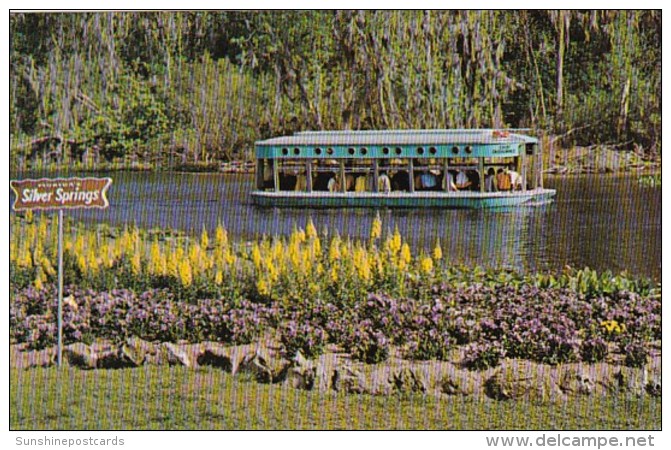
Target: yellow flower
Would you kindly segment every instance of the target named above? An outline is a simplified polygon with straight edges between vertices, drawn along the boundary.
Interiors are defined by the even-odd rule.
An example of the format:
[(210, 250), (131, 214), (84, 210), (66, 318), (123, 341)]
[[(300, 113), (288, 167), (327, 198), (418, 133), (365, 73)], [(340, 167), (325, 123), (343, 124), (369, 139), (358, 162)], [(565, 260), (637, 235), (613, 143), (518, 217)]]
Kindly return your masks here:
[(200, 244), (203, 249), (207, 249), (209, 246), (209, 237), (206, 229), (203, 227), (200, 240)]
[(338, 274), (337, 267), (332, 265), (330, 273), (330, 278), (333, 283), (336, 283), (338, 280), (339, 279)]
[(410, 248), (408, 244), (404, 243), (401, 248), (400, 259), (406, 265), (410, 263), (412, 258)]
[(136, 252), (132, 255), (131, 260), (131, 269), (134, 275), (139, 275), (141, 271), (141, 256), (139, 252)]
[(49, 258), (43, 256), (41, 260), (41, 265), (42, 269), (47, 275), (52, 277), (56, 275), (56, 271), (53, 266)]
[(259, 270), (261, 266), (262, 257), (261, 254), (260, 249), (257, 243), (254, 243), (251, 253), (251, 259), (256, 269)]
[(37, 290), (42, 290), (43, 288), (43, 280), (42, 282), (43, 275), (41, 271), (42, 270), (38, 270), (37, 275), (34, 281), (34, 285)]
[(334, 237), (331, 241), (329, 248), (329, 262), (333, 262), (340, 259), (341, 255), (340, 248), (340, 243), (338, 239)]
[(154, 240), (150, 248), (150, 272), (157, 275), (163, 275), (165, 271), (165, 261), (162, 255), (162, 253), (157, 240)]
[(306, 234), (308, 239), (312, 239), (317, 237), (317, 231), (315, 227), (311, 218), (310, 218), (306, 227)]
[(258, 293), (262, 296), (268, 296), (270, 293), (270, 288), (264, 277), (259, 277), (256, 284), (257, 289)]
[(221, 270), (217, 270), (215, 274), (215, 276), (214, 280), (215, 284), (220, 285), (223, 283), (223, 274)]
[(224, 248), (228, 246), (228, 237), (227, 232), (221, 223), (220, 223), (215, 230), (215, 245), (220, 248)]
[(433, 262), (431, 258), (427, 256), (426, 256), (421, 259), (421, 269), (424, 273), (429, 274), (433, 271)]
[(182, 259), (179, 265), (179, 276), (181, 283), (185, 286), (191, 286), (193, 279), (192, 270), (190, 265), (188, 259)]
[(442, 249), (440, 244), (440, 240), (438, 239), (434, 248), (433, 253), (433, 258), (437, 261), (441, 260), (443, 256)]
[(372, 223), (371, 230), (371, 240), (375, 240), (379, 238), (381, 236), (382, 228), (382, 222), (378, 213)]

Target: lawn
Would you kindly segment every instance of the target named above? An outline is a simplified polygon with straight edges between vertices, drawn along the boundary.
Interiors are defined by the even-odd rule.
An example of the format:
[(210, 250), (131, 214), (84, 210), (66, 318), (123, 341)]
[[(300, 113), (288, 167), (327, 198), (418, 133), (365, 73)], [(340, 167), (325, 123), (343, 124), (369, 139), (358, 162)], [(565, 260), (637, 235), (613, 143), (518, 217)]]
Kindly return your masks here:
[(53, 367), (45, 369), (10, 369), (10, 426), (12, 430), (137, 430), (316, 429), (386, 429), (527, 430), (543, 429), (572, 430), (642, 430), (661, 429), (661, 398), (646, 396), (639, 398), (617, 393), (611, 396), (579, 397), (560, 402), (500, 401), (459, 397), (438, 397), (418, 395), (394, 395), (389, 397), (300, 391), (285, 386), (261, 384), (214, 369), (192, 369), (180, 367), (144, 367), (136, 369), (84, 371), (66, 367), (62, 369)]

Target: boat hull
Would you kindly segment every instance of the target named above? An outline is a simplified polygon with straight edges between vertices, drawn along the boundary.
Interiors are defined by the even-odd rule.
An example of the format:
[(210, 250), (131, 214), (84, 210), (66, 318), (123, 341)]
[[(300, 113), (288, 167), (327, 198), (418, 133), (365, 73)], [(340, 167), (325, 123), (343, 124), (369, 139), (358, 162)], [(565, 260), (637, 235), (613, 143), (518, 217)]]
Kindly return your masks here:
[(467, 209), (503, 208), (524, 205), (534, 205), (550, 202), (556, 194), (555, 189), (536, 189), (525, 191), (488, 193), (469, 192), (394, 192), (386, 194), (349, 192), (345, 193), (317, 192), (310, 193), (285, 191), (280, 192), (264, 191), (252, 191), (252, 199), (256, 205), (267, 207), (308, 207), (315, 208), (346, 207), (379, 207), (412, 208), (425, 207), (434, 208)]

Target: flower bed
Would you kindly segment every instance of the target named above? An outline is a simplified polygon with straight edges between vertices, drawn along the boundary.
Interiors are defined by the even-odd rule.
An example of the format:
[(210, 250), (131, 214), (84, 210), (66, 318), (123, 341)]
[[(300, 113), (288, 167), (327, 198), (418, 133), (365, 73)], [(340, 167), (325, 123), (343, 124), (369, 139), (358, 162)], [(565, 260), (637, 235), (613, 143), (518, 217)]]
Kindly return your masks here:
[[(65, 342), (90, 342), (99, 338), (117, 342), (131, 336), (159, 342), (191, 342), (214, 341), (235, 344), (249, 343), (266, 333), (274, 334), (288, 356), (299, 350), (310, 357), (319, 355), (331, 343), (362, 362), (377, 363), (386, 360), (393, 350), (409, 360), (449, 360), (456, 351), (463, 353), (461, 364), (474, 369), (486, 369), (509, 357), (547, 364), (581, 361), (594, 363), (620, 353), (629, 366), (645, 365), (650, 342), (661, 340), (661, 286), (648, 281), (584, 269), (568, 269), (559, 274), (526, 274), (444, 264), (439, 241), (431, 253), (413, 253), (398, 231), (383, 233), (379, 218), (373, 224), (369, 242), (356, 242), (316, 231), (312, 221), (286, 238), (265, 239), (246, 245), (230, 242), (224, 227), (218, 227), (212, 240), (205, 230), (198, 239), (178, 238), (168, 233), (151, 235), (138, 229), (115, 230), (100, 228), (95, 231), (69, 226), (65, 246), (65, 277), (68, 284), (64, 314)], [(10, 248), (10, 340), (37, 349), (55, 344), (56, 308), (53, 261), (55, 229), (46, 216), (13, 218)]]

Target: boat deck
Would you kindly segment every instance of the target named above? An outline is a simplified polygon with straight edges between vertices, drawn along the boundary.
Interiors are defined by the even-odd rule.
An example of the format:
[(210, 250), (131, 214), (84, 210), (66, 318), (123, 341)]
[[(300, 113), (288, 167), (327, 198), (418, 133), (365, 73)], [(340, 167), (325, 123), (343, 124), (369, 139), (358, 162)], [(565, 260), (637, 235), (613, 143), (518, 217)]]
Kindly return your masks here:
[(255, 203), (260, 206), (317, 207), (430, 207), (453, 208), (467, 208), (471, 209), (505, 207), (527, 204), (541, 204), (551, 201), (556, 194), (556, 190), (552, 189), (539, 188), (534, 190), (505, 192), (490, 192), (484, 193), (472, 191), (445, 192), (437, 191), (417, 191), (413, 193), (402, 191), (395, 191), (388, 193), (360, 192), (337, 192), (315, 191), (310, 193), (289, 191), (252, 191), (252, 197)]

